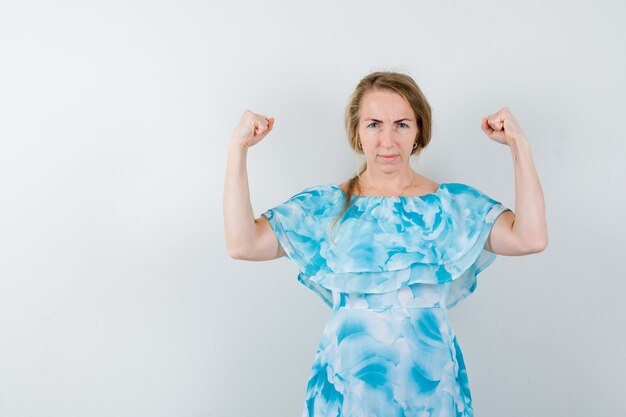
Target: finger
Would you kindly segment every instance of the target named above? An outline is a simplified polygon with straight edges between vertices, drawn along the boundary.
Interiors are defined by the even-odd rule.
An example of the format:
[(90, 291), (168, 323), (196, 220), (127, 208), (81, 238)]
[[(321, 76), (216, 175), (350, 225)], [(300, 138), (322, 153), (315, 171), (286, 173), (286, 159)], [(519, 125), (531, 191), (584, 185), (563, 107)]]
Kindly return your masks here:
[(247, 122), (251, 127), (253, 131), (257, 129), (258, 125), (258, 122), (256, 114), (250, 111), (249, 110), (246, 114), (246, 118)]
[(269, 124), (268, 122), (268, 118), (264, 115), (259, 114), (255, 114), (255, 119), (259, 124), (267, 126)]
[(266, 121), (258, 121), (258, 120), (254, 123), (256, 123), (255, 132), (256, 135), (260, 135), (264, 133), (268, 129), (268, 125)]
[(246, 122), (247, 123), (254, 128), (255, 124), (256, 117), (255, 113), (248, 109), (244, 112), (243, 118), (242, 116), (242, 121), (245, 120)]
[(481, 125), (481, 129), (487, 134), (489, 135), (490, 134), (495, 130), (493, 129), (492, 129), (488, 122), (488, 117), (483, 117)]
[(488, 122), (492, 129), (497, 131), (501, 131), (503, 127), (503, 124), (500, 118), (500, 116), (497, 116), (488, 120), (490, 121)]

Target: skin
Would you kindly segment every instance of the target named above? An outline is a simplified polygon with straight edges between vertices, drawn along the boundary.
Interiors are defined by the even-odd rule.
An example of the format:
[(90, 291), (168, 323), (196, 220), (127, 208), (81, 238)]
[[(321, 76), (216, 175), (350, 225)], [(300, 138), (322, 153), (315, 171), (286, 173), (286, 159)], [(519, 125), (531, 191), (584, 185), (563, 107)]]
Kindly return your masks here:
[(541, 252), (547, 247), (548, 239), (544, 197), (532, 156), (529, 142), (524, 131), (508, 107), (504, 107), (497, 112), (484, 117), (481, 122), (481, 129), (492, 140), (498, 143), (509, 147), (513, 159), (515, 176), (515, 211), (506, 211), (499, 216), (493, 226), (485, 247), (489, 251), (504, 255), (522, 255)]
[[(360, 116), (358, 133), (367, 164), (367, 169), (360, 177), (365, 179), (359, 183), (363, 195), (420, 195), (436, 191), (439, 184), (414, 172), (410, 165), (410, 157), (418, 132), (416, 117), (408, 102), (399, 94), (385, 90), (374, 90), (366, 93), (361, 100)], [(398, 155), (393, 159), (383, 158), (386, 155)], [(345, 190), (345, 183), (339, 186)]]
[[(404, 189), (403, 195), (420, 195), (436, 191), (438, 184), (416, 173), (412, 183), (413, 172), (409, 164), (409, 158), (417, 132), (415, 116), (407, 102), (399, 94), (382, 91), (367, 92), (362, 101), (361, 116), (359, 132), (368, 167), (362, 175), (368, 182), (363, 191), (363, 195), (397, 195)], [(509, 147), (513, 158), (515, 175), (515, 211), (504, 211), (495, 221), (485, 245), (486, 250), (502, 255), (524, 255), (543, 251), (547, 246), (547, 230), (543, 195), (526, 136), (520, 125), (506, 106), (497, 112), (484, 117), (481, 122), (481, 128), (492, 141)], [(228, 253), (232, 258), (247, 260), (267, 260), (283, 257), (285, 253), (264, 215), (255, 219), (250, 201), (246, 163), (247, 150), (262, 141), (273, 128), (275, 119), (246, 110), (234, 131), (229, 145), (226, 178), (224, 190), (224, 220)], [(382, 155), (398, 155), (392, 160), (385, 160)]]

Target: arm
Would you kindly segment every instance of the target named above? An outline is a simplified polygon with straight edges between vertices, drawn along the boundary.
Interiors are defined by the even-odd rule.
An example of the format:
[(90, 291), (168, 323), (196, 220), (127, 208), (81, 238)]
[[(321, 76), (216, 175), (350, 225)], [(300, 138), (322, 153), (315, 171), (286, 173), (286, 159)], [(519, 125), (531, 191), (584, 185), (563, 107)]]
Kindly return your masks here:
[(508, 145), (511, 151), (514, 165), (515, 179), (515, 213), (508, 211), (503, 212), (495, 222), (484, 248), (494, 253), (504, 255), (524, 255), (543, 251), (547, 246), (547, 226), (543, 193), (532, 156), (529, 143), (524, 132), (508, 108), (504, 107), (498, 113), (483, 118), (482, 129), (490, 138), (500, 143)]
[(268, 260), (278, 258), (285, 254), (276, 237), (267, 219), (262, 216), (255, 220), (250, 198), (247, 171), (247, 153), (249, 148), (257, 143), (272, 130), (274, 119), (255, 114), (248, 110), (244, 114), (234, 132), (228, 147), (227, 165), (224, 189), (223, 209), (226, 244), (228, 253), (233, 259), (252, 260)]

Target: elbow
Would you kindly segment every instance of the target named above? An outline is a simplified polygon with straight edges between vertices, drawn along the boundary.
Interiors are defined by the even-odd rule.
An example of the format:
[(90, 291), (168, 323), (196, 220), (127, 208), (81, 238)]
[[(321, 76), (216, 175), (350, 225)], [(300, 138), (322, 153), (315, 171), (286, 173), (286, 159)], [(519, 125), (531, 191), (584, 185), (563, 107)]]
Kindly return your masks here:
[(548, 240), (546, 235), (544, 235), (532, 240), (533, 241), (529, 243), (527, 247), (527, 253), (531, 254), (543, 252), (547, 247), (548, 243)]
[(239, 260), (251, 260), (254, 259), (250, 256), (249, 256), (247, 252), (239, 250), (231, 249), (228, 250), (228, 254), (232, 259)]
[(243, 260), (243, 258), (240, 253), (230, 249), (228, 249), (227, 252), (230, 258), (237, 260)]
[(234, 245), (228, 245), (227, 243), (226, 247), (227, 251), (229, 257), (236, 260), (245, 260), (250, 259), (246, 255), (246, 251), (241, 248), (243, 247)]

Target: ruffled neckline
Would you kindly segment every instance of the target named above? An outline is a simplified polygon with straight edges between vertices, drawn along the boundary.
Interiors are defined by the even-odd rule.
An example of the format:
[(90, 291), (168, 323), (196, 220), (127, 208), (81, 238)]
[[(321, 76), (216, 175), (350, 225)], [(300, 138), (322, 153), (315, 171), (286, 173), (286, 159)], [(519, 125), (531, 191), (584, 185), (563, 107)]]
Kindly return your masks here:
[[(450, 183), (446, 183), (442, 182), (439, 186), (435, 192), (425, 194), (418, 196), (365, 196), (351, 195), (351, 201), (356, 199), (361, 200), (377, 201), (382, 200), (408, 201), (415, 200), (422, 200), (431, 198), (439, 195)], [(342, 197), (346, 198), (346, 193), (338, 185), (334, 184), (328, 184), (327, 187), (331, 188), (337, 191)]]

